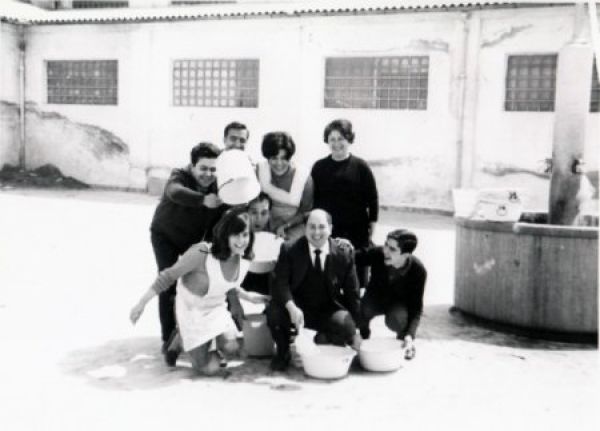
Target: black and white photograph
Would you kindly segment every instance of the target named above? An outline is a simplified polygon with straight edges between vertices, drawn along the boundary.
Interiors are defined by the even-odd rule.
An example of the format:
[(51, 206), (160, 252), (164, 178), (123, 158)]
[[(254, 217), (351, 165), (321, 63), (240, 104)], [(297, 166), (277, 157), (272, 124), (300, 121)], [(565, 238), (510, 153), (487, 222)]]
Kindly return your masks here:
[(390, 429), (424, 431), (595, 431), (600, 429), (600, 357), (598, 353), (600, 106), (600, 3), (593, 0), (450, 1), (403, 0), (0, 0), (0, 427), (8, 431), (159, 431), (207, 427), (218, 430), (293, 430)]

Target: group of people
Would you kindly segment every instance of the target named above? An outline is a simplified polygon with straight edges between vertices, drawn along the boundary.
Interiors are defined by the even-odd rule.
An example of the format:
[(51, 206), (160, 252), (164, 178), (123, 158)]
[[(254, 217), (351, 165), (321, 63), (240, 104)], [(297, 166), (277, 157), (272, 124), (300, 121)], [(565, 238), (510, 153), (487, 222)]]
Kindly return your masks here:
[[(234, 121), (224, 128), (223, 149), (205, 141), (193, 147), (187, 168), (172, 170), (151, 223), (151, 240), (159, 273), (156, 279), (130, 312), (130, 319), (136, 323), (150, 299), (158, 295), (163, 352), (167, 365), (174, 366), (181, 349), (189, 353), (193, 367), (199, 374), (214, 375), (224, 359), (238, 350), (237, 332), (245, 315), (240, 299), (265, 304), (267, 323), (277, 347), (270, 368), (280, 371), (287, 369), (291, 361), (290, 345), (294, 332), (306, 327), (316, 331), (314, 341), (318, 344), (349, 345), (357, 349), (362, 340), (370, 337), (370, 321), (376, 316), (385, 314), (385, 323), (405, 345), (405, 357), (410, 360), (415, 354), (414, 339), (422, 311), (426, 271), (419, 259), (412, 254), (417, 244), (417, 235), (403, 228), (388, 233), (384, 246), (376, 246), (371, 240), (378, 217), (378, 193), (373, 173), (365, 161), (349, 152), (355, 136), (348, 120), (334, 120), (326, 126), (323, 138), (331, 154), (315, 163), (310, 170), (292, 162), (296, 147), (291, 135), (284, 132), (268, 132), (263, 138), (261, 150), (265, 160), (255, 166), (261, 193), (247, 204), (229, 207), (218, 196), (216, 162), (222, 150), (244, 150), (250, 134), (245, 125)], [(258, 274), (251, 271), (255, 233), (272, 232), (283, 240), (273, 271)]]

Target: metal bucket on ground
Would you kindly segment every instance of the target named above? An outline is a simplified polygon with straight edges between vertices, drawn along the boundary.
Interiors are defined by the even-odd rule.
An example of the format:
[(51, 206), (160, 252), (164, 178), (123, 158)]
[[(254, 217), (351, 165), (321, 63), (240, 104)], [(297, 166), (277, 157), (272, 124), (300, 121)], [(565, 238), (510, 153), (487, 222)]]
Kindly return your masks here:
[(242, 328), (244, 339), (244, 349), (249, 356), (258, 357), (265, 357), (272, 356), (274, 349), (274, 342), (272, 338), (271, 333), (267, 325), (265, 314), (247, 314), (242, 324)]

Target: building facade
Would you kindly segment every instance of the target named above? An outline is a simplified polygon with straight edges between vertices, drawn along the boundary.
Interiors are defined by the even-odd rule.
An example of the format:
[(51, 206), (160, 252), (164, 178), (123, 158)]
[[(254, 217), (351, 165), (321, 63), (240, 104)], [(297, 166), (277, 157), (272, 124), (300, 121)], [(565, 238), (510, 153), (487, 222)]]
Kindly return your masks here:
[[(428, 7), (303, 9), (288, 2), (284, 5), (214, 5), (202, 7), (116, 11), (45, 11), (38, 20), (6, 17), (0, 24), (0, 107), (1, 111), (0, 164), (17, 164), (22, 151), (29, 169), (51, 162), (68, 175), (93, 185), (144, 190), (153, 177), (163, 178), (170, 168), (187, 163), (189, 149), (200, 140), (221, 143), (224, 125), (234, 120), (247, 124), (250, 130), (249, 152), (259, 160), (262, 135), (270, 131), (287, 130), (297, 142), (296, 162), (308, 165), (328, 153), (322, 137), (324, 126), (334, 118), (345, 118), (353, 122), (357, 136), (351, 152), (368, 161), (376, 176), (382, 204), (452, 209), (451, 190), (456, 187), (522, 187), (527, 208), (546, 208), (550, 176), (544, 173), (544, 160), (552, 157), (553, 111), (557, 55), (574, 33), (574, 9), (573, 5), (537, 4)], [(586, 161), (595, 168), (599, 150), (598, 87), (590, 69), (590, 111), (586, 129)], [(20, 109), (25, 112), (24, 126), (20, 120)]]

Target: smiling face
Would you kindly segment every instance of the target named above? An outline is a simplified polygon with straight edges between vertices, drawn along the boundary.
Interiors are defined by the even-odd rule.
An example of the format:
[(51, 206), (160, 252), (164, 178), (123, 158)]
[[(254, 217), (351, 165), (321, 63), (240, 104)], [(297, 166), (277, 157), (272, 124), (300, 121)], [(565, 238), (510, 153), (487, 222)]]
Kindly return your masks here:
[(227, 131), (227, 134), (224, 138), (224, 145), (226, 150), (235, 149), (244, 150), (248, 139), (249, 134), (247, 129), (238, 129), (232, 128)]
[(192, 174), (196, 180), (201, 186), (206, 187), (210, 186), (216, 179), (215, 173), (216, 169), (215, 165), (217, 160), (213, 158), (200, 158), (197, 162), (191, 169)]
[(332, 226), (328, 219), (327, 213), (321, 210), (313, 210), (310, 214), (306, 223), (305, 234), (310, 244), (317, 248), (323, 247), (331, 235)]
[(290, 166), (290, 162), (287, 156), (287, 152), (285, 150), (281, 149), (278, 154), (269, 158), (268, 162), (272, 172), (276, 176), (280, 176), (284, 174), (288, 171)]
[(251, 229), (255, 232), (258, 232), (266, 230), (269, 221), (270, 215), (269, 203), (266, 199), (264, 200), (257, 200), (252, 202), (249, 207), (248, 212), (249, 212)]
[(400, 268), (404, 266), (408, 257), (410, 253), (403, 253), (396, 240), (388, 237), (383, 248), (384, 256), (384, 263), (389, 266), (393, 266), (395, 268)]
[(232, 255), (236, 255), (243, 256), (247, 247), (248, 247), (250, 239), (250, 232), (248, 226), (241, 233), (237, 234), (230, 235), (228, 239), (228, 244)]
[(349, 149), (351, 144), (339, 131), (334, 129), (329, 134), (327, 139), (327, 143), (329, 146), (332, 157), (335, 160), (343, 160), (347, 158), (349, 154)]

